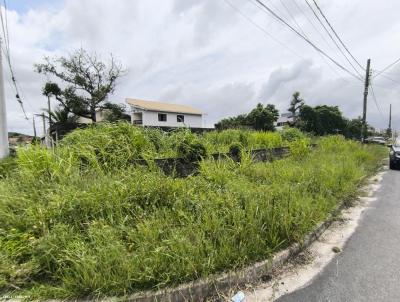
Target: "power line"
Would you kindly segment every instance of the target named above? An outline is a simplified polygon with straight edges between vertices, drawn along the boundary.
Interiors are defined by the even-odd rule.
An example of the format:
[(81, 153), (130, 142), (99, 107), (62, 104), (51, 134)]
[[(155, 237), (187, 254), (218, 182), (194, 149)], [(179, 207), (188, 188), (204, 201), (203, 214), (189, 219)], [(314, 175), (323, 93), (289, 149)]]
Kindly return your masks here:
[(287, 45), (276, 38), (270, 33), (258, 24), (251, 19), (251, 18), (246, 15), (236, 7), (228, 0), (224, 0), (227, 5), (228, 5), (234, 10), (241, 16), (254, 26), (264, 33), (265, 34), (270, 38), (285, 48), (293, 54), (298, 57), (302, 59), (306, 59), (304, 57), (297, 53)]
[(297, 2), (296, 0), (292, 0), (293, 4), (294, 3), (298, 10), (307, 20), (312, 26), (314, 29), (319, 35), (330, 49), (333, 51), (334, 51), (332, 47), (329, 43), (328, 41), (322, 33), (315, 25), (303, 10)]
[(283, 0), (280, 0), (280, 2), (287, 12), (289, 16), (293, 22), (301, 32), (304, 36), (308, 38), (306, 34), (305, 33), (302, 28), (296, 20), (296, 19), (288, 7), (289, 6), (286, 6)]
[(374, 102), (378, 110), (378, 111), (382, 118), (384, 118), (384, 117), (378, 102), (373, 88), (372, 83), (370, 83), (370, 87)]
[[(292, 20), (297, 26), (302, 33), (306, 38), (310, 39), (308, 35), (306, 35), (306, 34), (294, 17), (290, 10), (288, 6), (287, 7), (283, 1), (284, 0), (280, 0), (281, 3), (284, 7), (288, 13)], [(344, 80), (336, 70), (331, 66), (326, 58), (321, 53), (317, 51), (317, 52), (319, 55), (327, 65), (338, 77), (343, 79)], [(293, 0), (298, 9), (306, 18), (311, 24), (318, 32), (324, 39), (324, 36), (318, 31), (314, 25), (302, 11), (295, 0)]]
[(394, 83), (399, 84), (400, 86), (400, 81), (395, 80), (385, 74), (381, 74), (381, 76), (393, 82)]
[(376, 77), (382, 74), (386, 71), (394, 66), (400, 62), (400, 58), (396, 60), (392, 63), (387, 66), (376, 74), (374, 77)]
[(334, 34), (344, 48), (351, 57), (357, 64), (362, 70), (366, 70), (364, 68), (359, 62), (352, 54), (337, 33), (327, 18), (318, 4), (316, 0), (313, 0), (314, 4), (317, 8), (320, 13), (323, 17), (328, 25), (331, 29)]
[(313, 13), (313, 14), (324, 29), (332, 41), (343, 56), (360, 78), (362, 78), (362, 76), (359, 72), (351, 62), (342, 49), (332, 35), (325, 25), (316, 12), (307, 0), (305, 0), (305, 1), (307, 5)]
[(331, 57), (325, 52), (318, 47), (312, 42), (298, 31), (294, 28), (278, 15), (270, 8), (261, 1), (259, 0), (253, 0), (260, 4), (263, 8), (271, 14), (277, 19), (285, 25), (287, 26), (295, 33), (309, 44), (315, 49), (321, 53), (325, 56), (341, 69), (349, 74), (359, 80), (363, 80), (356, 75), (343, 66)]
[(29, 119), (26, 113), (23, 102), (21, 99), (14, 72), (11, 62), (10, 54), (9, 39), (8, 23), (7, 18), (7, 7), (6, 2), (5, 0), (3, 1), (4, 13), (4, 18), (1, 10), (0, 13), (0, 17), (2, 29), (2, 32), (4, 40), (5, 47), (1, 47), (9, 67), (11, 78), (14, 88), (16, 94), (15, 95), (16, 99), (20, 106), (26, 119), (28, 120)]

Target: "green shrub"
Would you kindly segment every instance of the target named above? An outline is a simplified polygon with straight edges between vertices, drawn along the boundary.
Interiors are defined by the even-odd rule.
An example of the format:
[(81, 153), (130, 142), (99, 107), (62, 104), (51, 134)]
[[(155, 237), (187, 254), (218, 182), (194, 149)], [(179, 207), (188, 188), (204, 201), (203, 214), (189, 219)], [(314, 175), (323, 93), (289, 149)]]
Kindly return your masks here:
[[(229, 159), (217, 160), (207, 159), (205, 155), (207, 136), (216, 141), (220, 139), (217, 134), (198, 136), (184, 130), (167, 134), (160, 132), (126, 128), (124, 124), (113, 126), (106, 124), (97, 128), (91, 128), (84, 132), (72, 133), (55, 152), (37, 146), (21, 150), (16, 160), (17, 166), (9, 176), (0, 180), (0, 289), (2, 293), (26, 294), (29, 300), (49, 298), (73, 299), (88, 296), (123, 295), (147, 289), (162, 288), (244, 266), (270, 257), (275, 252), (295, 242), (300, 241), (342, 201), (351, 199), (356, 193), (362, 178), (374, 171), (386, 153), (385, 148), (348, 141), (338, 136), (321, 138), (317, 148), (309, 149), (307, 140), (293, 140), (290, 145), (293, 156), (272, 162), (252, 163), (244, 150), (240, 165)], [(190, 160), (202, 158), (199, 173), (184, 179), (169, 177), (155, 169), (131, 166), (129, 160), (158, 152), (183, 153)], [(246, 132), (247, 145), (221, 137), (221, 145), (228, 150), (261, 146), (273, 146), (282, 143), (281, 135)], [(246, 140), (239, 133), (233, 132), (238, 140)], [(117, 137), (130, 146), (122, 146)], [(152, 137), (142, 144), (142, 138)], [(95, 137), (89, 141), (91, 131)]]
[(309, 154), (310, 150), (310, 143), (309, 139), (300, 139), (290, 142), (289, 147), (291, 156), (295, 159), (301, 160)]
[(250, 132), (249, 135), (249, 143), (251, 147), (251, 148), (248, 149), (252, 149), (273, 148), (282, 146), (283, 143), (281, 135), (277, 132), (264, 132), (258, 131), (256, 132)]
[(11, 175), (15, 170), (17, 166), (17, 165), (16, 161), (14, 157), (7, 157), (7, 158), (0, 160), (0, 179), (5, 178)]
[(303, 139), (306, 137), (298, 128), (286, 127), (280, 132), (283, 140), (288, 142), (292, 142), (299, 139)]
[(155, 153), (155, 148), (151, 141), (146, 138), (142, 129), (133, 126), (126, 122), (121, 122), (116, 125), (105, 123), (94, 125), (84, 129), (78, 129), (67, 135), (61, 142), (60, 147), (68, 149), (74, 157), (78, 159), (84, 164), (100, 166), (106, 169), (110, 168), (123, 167), (127, 165), (136, 159), (153, 157)]
[(185, 161), (190, 162), (196, 162), (201, 160), (207, 157), (207, 150), (205, 146), (199, 141), (194, 141), (184, 140), (178, 144), (178, 149), (177, 147), (178, 155), (178, 156), (183, 158)]
[(244, 151), (242, 145), (238, 143), (234, 143), (229, 146), (229, 153), (228, 153), (231, 157), (231, 158), (236, 159), (241, 162), (242, 154)]

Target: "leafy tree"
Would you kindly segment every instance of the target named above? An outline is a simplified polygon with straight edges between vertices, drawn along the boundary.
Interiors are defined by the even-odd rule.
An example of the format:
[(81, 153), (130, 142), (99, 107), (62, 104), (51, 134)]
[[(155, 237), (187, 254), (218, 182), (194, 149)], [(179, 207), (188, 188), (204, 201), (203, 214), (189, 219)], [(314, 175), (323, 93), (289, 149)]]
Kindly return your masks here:
[(101, 109), (102, 105), (106, 102), (108, 95), (114, 92), (117, 80), (122, 74), (122, 67), (112, 56), (108, 64), (104, 63), (96, 54), (90, 54), (83, 49), (79, 49), (67, 57), (61, 57), (52, 59), (48, 57), (44, 58), (45, 63), (35, 64), (35, 68), (38, 73), (54, 76), (60, 80), (63, 88), (58, 84), (54, 82), (50, 82), (46, 83), (43, 89), (44, 94), (55, 98), (63, 108), (77, 116), (88, 118), (96, 123), (96, 110)]
[(296, 122), (296, 118), (299, 112), (304, 105), (305, 104), (303, 99), (301, 98), (300, 97), (300, 92), (296, 92), (292, 95), (292, 99), (290, 105), (290, 106), (288, 109), (289, 112), (291, 112), (295, 122)]
[(244, 114), (242, 114), (235, 117), (231, 117), (223, 119), (217, 123), (215, 124), (215, 128), (219, 130), (228, 129), (246, 128), (250, 128), (246, 125), (246, 115)]
[(273, 131), (274, 129), (274, 122), (276, 122), (279, 116), (279, 112), (273, 104), (269, 104), (264, 107), (260, 102), (247, 116), (246, 121), (247, 119), (247, 124), (256, 130)]
[(315, 108), (305, 105), (300, 109), (298, 128), (304, 131), (313, 133), (317, 135), (337, 134), (338, 133), (344, 134), (346, 129), (346, 120), (337, 106), (332, 106), (322, 105), (314, 107)]
[(264, 107), (260, 102), (250, 113), (246, 114), (242, 114), (235, 117), (226, 118), (215, 124), (215, 127), (220, 130), (224, 129), (235, 128), (250, 128), (258, 130), (272, 131), (275, 129), (274, 124), (279, 116), (279, 112), (273, 104), (269, 104)]
[(105, 120), (110, 122), (114, 122), (122, 120), (127, 120), (129, 121), (131, 117), (130, 116), (126, 111), (126, 106), (123, 104), (116, 104), (108, 102), (106, 102), (102, 107), (105, 113)]
[[(347, 122), (345, 134), (346, 137), (349, 138), (359, 140), (361, 139), (362, 125), (362, 119), (361, 117), (357, 117), (359, 118), (348, 120)], [(366, 135), (367, 137), (367, 132)]]
[(67, 108), (64, 108), (60, 107), (62, 108), (57, 108), (54, 110), (50, 110), (52, 111), (45, 110), (51, 117), (54, 122), (61, 124), (65, 124), (69, 123), (73, 124), (77, 122), (77, 119), (78, 117), (70, 112)]
[(315, 109), (318, 115), (320, 128), (318, 130), (318, 135), (335, 134), (339, 133), (343, 134), (346, 127), (346, 121), (341, 112), (338, 106), (332, 106), (322, 105), (320, 106), (316, 106)]
[(300, 128), (302, 131), (312, 133), (316, 133), (316, 129), (320, 129), (320, 121), (317, 113), (313, 107), (307, 105), (303, 105), (301, 109), (299, 115), (299, 119), (296, 124), (296, 127)]

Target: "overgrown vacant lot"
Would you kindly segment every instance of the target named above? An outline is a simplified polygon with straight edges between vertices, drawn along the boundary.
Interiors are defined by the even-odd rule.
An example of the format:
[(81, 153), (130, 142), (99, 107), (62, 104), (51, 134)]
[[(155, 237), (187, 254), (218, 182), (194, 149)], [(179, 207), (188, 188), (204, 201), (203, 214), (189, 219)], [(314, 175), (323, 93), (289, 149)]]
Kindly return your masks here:
[[(147, 154), (162, 154), (153, 147), (166, 141), (153, 138), (153, 144), (138, 129), (122, 131), (125, 125), (102, 127), (103, 135), (91, 129), (94, 138), (90, 139), (79, 131), (66, 138), (55, 153), (36, 147), (20, 151), (17, 159), (2, 165), (0, 187), (0, 290), (2, 294), (23, 294), (32, 299), (36, 297), (73, 297), (129, 294), (136, 291), (173, 285), (230, 269), (234, 269), (271, 256), (274, 252), (300, 240), (341, 201), (353, 199), (362, 178), (376, 169), (384, 155), (383, 147), (365, 146), (337, 137), (320, 138), (317, 148), (309, 150), (303, 138), (290, 139), (293, 156), (269, 163), (252, 163), (244, 152), (240, 164), (229, 160), (214, 161), (206, 159), (200, 163), (200, 174), (186, 178), (174, 178), (163, 174), (151, 165), (147, 168), (133, 167), (127, 160)], [(250, 133), (236, 131), (237, 139), (225, 138), (229, 144), (245, 139)], [(184, 141), (189, 133), (175, 133), (177, 141)], [(279, 134), (260, 134), (264, 135), (282, 139)], [(208, 134), (217, 141), (218, 134)], [(228, 143), (219, 144), (228, 150)], [(111, 137), (106, 131), (116, 131)], [(192, 137), (193, 141), (205, 138)]]

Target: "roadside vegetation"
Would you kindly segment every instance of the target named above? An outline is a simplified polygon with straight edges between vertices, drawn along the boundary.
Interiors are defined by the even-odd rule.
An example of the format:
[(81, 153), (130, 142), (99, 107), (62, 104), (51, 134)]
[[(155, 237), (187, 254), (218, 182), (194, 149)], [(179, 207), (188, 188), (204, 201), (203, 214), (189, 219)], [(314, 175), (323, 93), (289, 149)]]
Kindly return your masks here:
[(287, 129), (281, 133), (275, 132), (229, 129), (230, 130), (208, 132), (202, 135), (198, 135), (185, 128), (175, 130), (168, 133), (158, 129), (150, 128), (132, 127), (129, 123), (121, 122), (116, 125), (108, 123), (99, 124), (96, 126), (83, 129), (78, 129), (67, 136), (61, 141), (61, 147), (69, 152), (79, 156), (89, 157), (97, 160), (100, 158), (105, 157), (103, 161), (106, 165), (112, 157), (125, 162), (135, 159), (147, 159), (173, 157), (179, 157), (183, 155), (185, 146), (197, 144), (203, 146), (207, 154), (218, 153), (227, 153), (232, 144), (239, 144), (242, 148), (247, 150), (254, 149), (280, 147), (286, 145), (292, 140), (298, 138), (307, 138), (304, 134), (296, 129)]
[[(354, 198), (363, 178), (376, 170), (385, 154), (385, 147), (365, 145), (336, 136), (319, 138), (317, 148), (309, 148), (309, 139), (296, 129), (290, 129), (282, 133), (235, 130), (208, 133), (202, 136), (185, 131), (177, 131), (167, 134), (154, 130), (144, 130), (122, 123), (115, 126), (107, 124), (74, 131), (62, 140), (59, 147), (54, 151), (35, 146), (19, 150), (16, 158), (0, 164), (0, 293), (26, 295), (31, 300), (35, 298), (69, 298), (110, 295), (124, 295), (141, 290), (166, 287), (231, 269), (236, 269), (271, 256), (274, 252), (302, 239), (319, 222), (325, 219), (329, 212), (342, 201)], [(152, 165), (148, 167), (132, 166), (131, 159), (178, 156), (187, 146), (203, 146), (205, 151), (199, 174), (185, 178), (176, 178), (165, 175)], [(263, 163), (252, 163), (246, 150), (257, 148), (269, 148), (288, 144), (293, 155), (281, 160)], [(228, 152), (234, 150), (240, 153), (240, 164), (228, 159), (215, 161), (205, 155), (215, 152)]]

